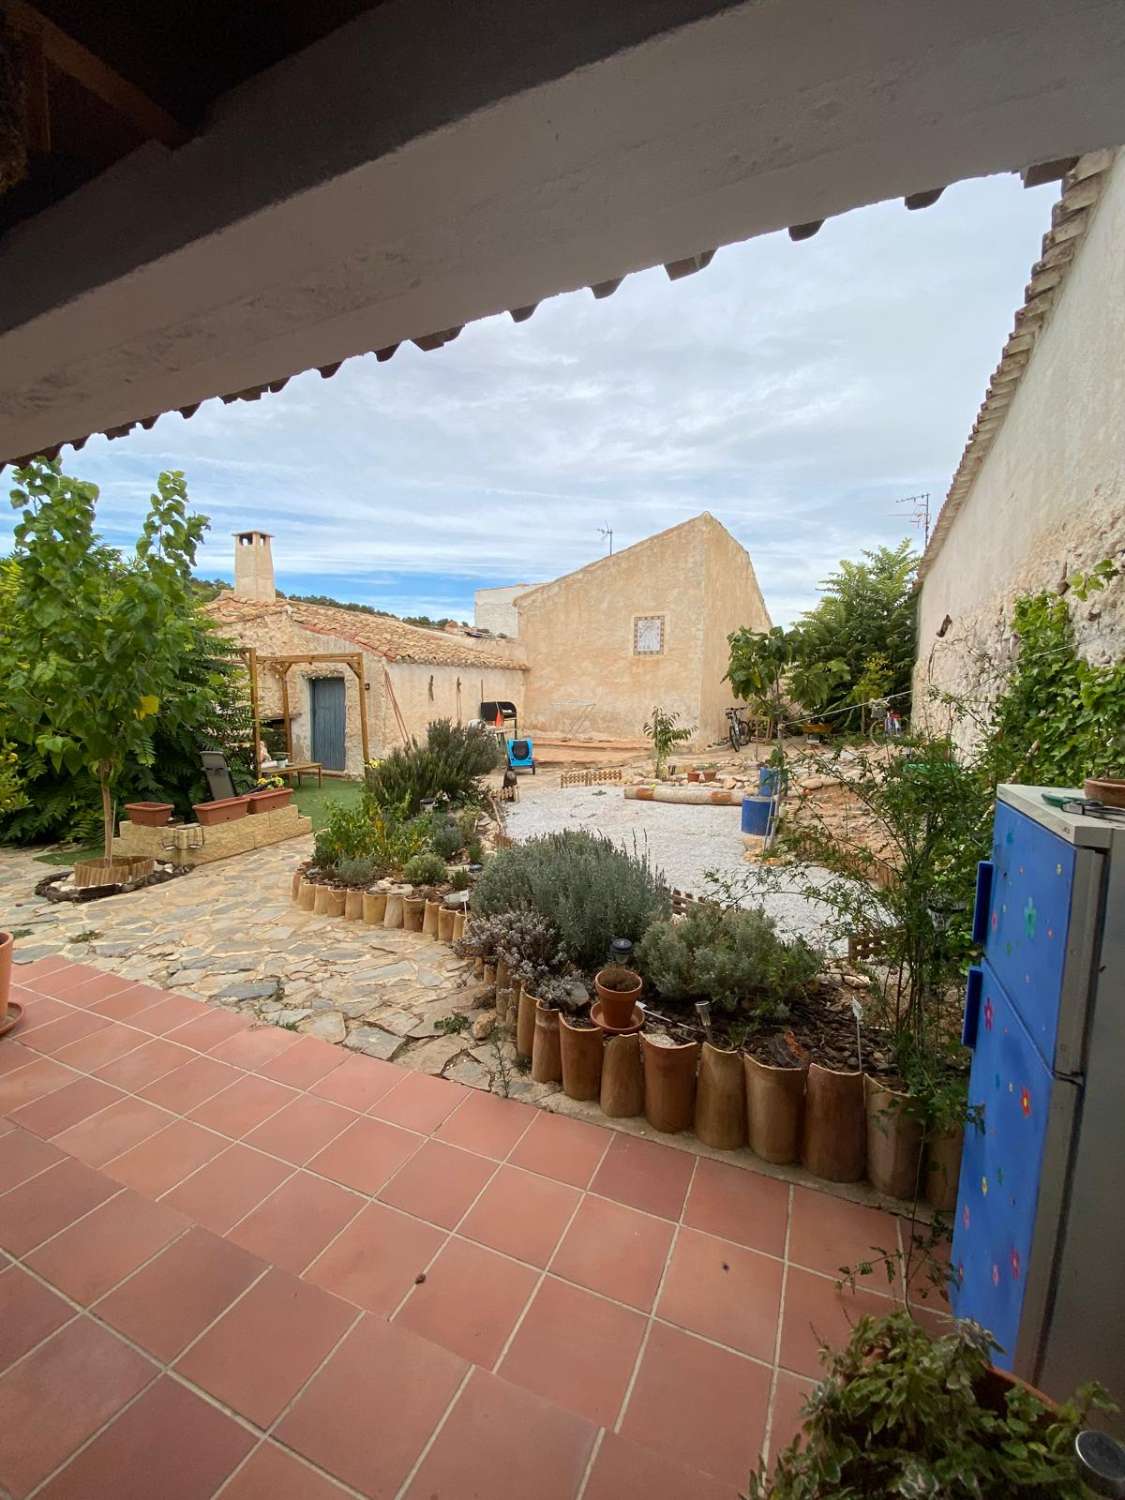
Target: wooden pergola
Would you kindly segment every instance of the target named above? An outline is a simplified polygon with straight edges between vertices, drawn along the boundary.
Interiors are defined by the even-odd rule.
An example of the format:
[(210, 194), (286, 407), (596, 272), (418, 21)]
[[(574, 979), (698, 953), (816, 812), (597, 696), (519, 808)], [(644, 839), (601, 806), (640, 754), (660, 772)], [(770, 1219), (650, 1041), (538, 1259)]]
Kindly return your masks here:
[(366, 694), (367, 686), (362, 653), (299, 653), (263, 656), (253, 647), (242, 650), (250, 681), (250, 698), (253, 721), (253, 751), (255, 774), (260, 775), (260, 728), (259, 669), (263, 668), (276, 674), (280, 680), (282, 713), (287, 757), (292, 760), (291, 717), (287, 678), (292, 666), (339, 663), (351, 669), (359, 684), (359, 716), (363, 764), (369, 761), (369, 747)]

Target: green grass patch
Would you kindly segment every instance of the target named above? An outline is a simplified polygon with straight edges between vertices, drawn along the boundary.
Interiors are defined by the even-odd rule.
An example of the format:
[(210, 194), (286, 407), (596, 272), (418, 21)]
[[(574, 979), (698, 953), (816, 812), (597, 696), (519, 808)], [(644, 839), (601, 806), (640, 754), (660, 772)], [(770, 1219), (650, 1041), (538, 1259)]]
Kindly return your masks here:
[(68, 867), (83, 859), (102, 857), (104, 851), (101, 843), (97, 845), (77, 847), (65, 849), (52, 849), (34, 856), (37, 861), (48, 865)]
[(295, 789), (294, 801), (301, 814), (311, 818), (314, 832), (323, 826), (329, 814), (330, 803), (340, 802), (349, 807), (357, 806), (362, 799), (363, 785), (358, 781), (326, 780), (322, 786), (307, 784)]

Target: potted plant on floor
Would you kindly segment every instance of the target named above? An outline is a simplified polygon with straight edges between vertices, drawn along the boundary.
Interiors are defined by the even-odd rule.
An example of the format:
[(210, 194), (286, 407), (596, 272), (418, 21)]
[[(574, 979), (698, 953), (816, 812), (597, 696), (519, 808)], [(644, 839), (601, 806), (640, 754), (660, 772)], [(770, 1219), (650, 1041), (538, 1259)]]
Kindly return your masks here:
[(664, 779), (668, 757), (676, 745), (687, 742), (692, 738), (693, 730), (679, 725), (679, 713), (668, 711), (658, 705), (653, 707), (651, 718), (644, 726), (644, 732), (652, 741), (656, 779)]
[(0, 1031), (6, 1030), (10, 999), (14, 941), (13, 936), (10, 932), (0, 931)]
[(803, 1432), (775, 1461), (750, 1476), (749, 1500), (822, 1500), (828, 1496), (909, 1496), (947, 1500), (1063, 1500), (1084, 1494), (1074, 1442), (1091, 1413), (1115, 1410), (1103, 1390), (1092, 1383), (1061, 1406), (989, 1364), (996, 1346), (990, 1334), (969, 1321), (956, 1322), (934, 1339), (903, 1310), (882, 1318), (862, 1318), (841, 1352), (821, 1351), (828, 1374), (805, 1403)]
[(294, 795), (293, 790), (280, 776), (259, 777), (249, 795), (248, 810), (250, 814), (260, 814), (278, 810), (290, 803)]
[(125, 803), (124, 810), (131, 822), (138, 826), (159, 828), (166, 826), (170, 821), (174, 808), (172, 803), (146, 802)]

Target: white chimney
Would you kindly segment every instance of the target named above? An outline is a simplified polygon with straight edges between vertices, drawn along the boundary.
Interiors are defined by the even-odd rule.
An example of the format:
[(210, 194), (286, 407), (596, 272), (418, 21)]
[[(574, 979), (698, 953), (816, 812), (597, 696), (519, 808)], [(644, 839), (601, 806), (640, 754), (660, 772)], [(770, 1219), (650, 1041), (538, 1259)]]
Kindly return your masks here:
[(253, 530), (235, 533), (235, 572), (234, 593), (240, 597), (265, 602), (273, 602), (276, 598), (270, 534)]

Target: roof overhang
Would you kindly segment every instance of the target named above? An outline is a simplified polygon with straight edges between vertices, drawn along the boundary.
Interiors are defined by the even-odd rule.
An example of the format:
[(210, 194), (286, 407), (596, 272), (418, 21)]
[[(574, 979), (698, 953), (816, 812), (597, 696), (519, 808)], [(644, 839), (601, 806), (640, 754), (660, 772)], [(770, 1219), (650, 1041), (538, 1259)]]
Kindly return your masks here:
[(547, 296), (585, 285), (607, 295), (625, 273), (663, 262), (673, 277), (702, 267), (713, 248), (790, 225), (799, 238), (828, 216), (900, 195), (921, 206), (952, 181), (1066, 157), (1125, 139), (1125, 6), (1105, 0), (1025, 0), (1017, 7), (953, 0), (939, 6), (829, 0), (661, 0), (621, 7), (585, 0), (563, 9), (544, 0), (493, 0), (480, 7), (415, 0), (380, 6), (224, 97), (203, 133), (176, 152), (153, 142), (0, 241), (0, 462), (103, 431), (114, 435), (215, 395), (253, 399), (307, 368), (331, 375), (343, 359), (375, 350), (385, 358), (404, 339), (437, 349), (470, 320), (507, 310), (520, 318)]

